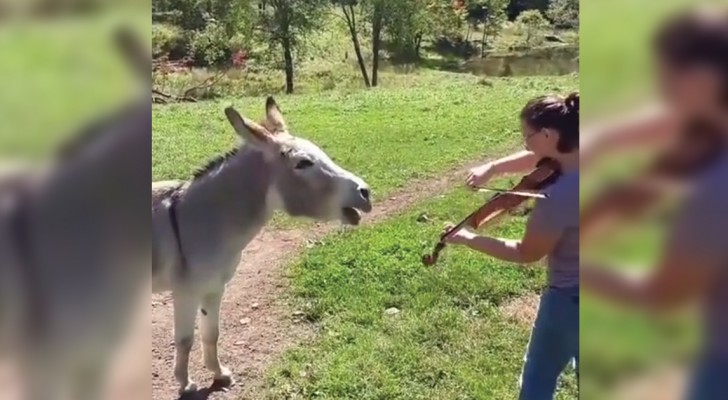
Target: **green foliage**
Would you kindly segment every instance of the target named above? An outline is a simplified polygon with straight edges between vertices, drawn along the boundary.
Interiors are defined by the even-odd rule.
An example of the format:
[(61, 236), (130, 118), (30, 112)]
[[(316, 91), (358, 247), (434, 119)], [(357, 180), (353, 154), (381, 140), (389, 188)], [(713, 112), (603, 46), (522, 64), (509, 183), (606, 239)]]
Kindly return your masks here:
[(194, 58), (197, 62), (204, 61), (206, 65), (222, 66), (228, 62), (232, 53), (230, 49), (229, 37), (227, 35), (223, 26), (214, 22), (208, 24), (203, 31), (195, 32), (191, 45)]
[(546, 13), (547, 16), (558, 29), (571, 29), (578, 30), (579, 26), (579, 0), (552, 0)]
[(278, 44), (287, 43), (294, 47), (298, 46), (301, 39), (311, 31), (319, 27), (322, 20), (322, 9), (328, 2), (325, 0), (272, 0), (265, 3), (265, 8), (259, 12), (257, 23), (263, 40), (270, 40)]
[(549, 6), (549, 3), (554, 0), (510, 0), (507, 9), (507, 13), (508, 19), (512, 21), (516, 19), (522, 12), (529, 10), (537, 10), (542, 12), (546, 12)]
[(528, 10), (521, 13), (516, 19), (515, 24), (524, 33), (526, 45), (531, 46), (539, 42), (543, 41), (542, 33), (547, 29), (550, 28), (550, 23), (539, 10)]
[[(177, 59), (190, 54), (180, 54), (181, 51), (188, 50), (199, 66), (209, 65), (220, 66), (228, 62), (230, 54), (234, 51), (249, 47), (253, 22), (253, 3), (258, 3), (252, 0), (153, 0), (154, 19), (165, 23), (153, 25), (154, 32), (153, 45), (157, 55), (168, 55), (170, 59)], [(180, 32), (172, 31), (169, 25), (174, 25)]]
[(190, 48), (189, 38), (185, 34), (178, 26), (167, 24), (152, 24), (152, 53), (155, 58), (166, 56), (170, 59), (178, 59), (187, 55)]
[(478, 0), (469, 4), (468, 13), (468, 18), (471, 24), (475, 26), (482, 25), (481, 50), (481, 55), (483, 55), (489, 38), (495, 37), (501, 30), (506, 18), (506, 8), (508, 4), (508, 0)]

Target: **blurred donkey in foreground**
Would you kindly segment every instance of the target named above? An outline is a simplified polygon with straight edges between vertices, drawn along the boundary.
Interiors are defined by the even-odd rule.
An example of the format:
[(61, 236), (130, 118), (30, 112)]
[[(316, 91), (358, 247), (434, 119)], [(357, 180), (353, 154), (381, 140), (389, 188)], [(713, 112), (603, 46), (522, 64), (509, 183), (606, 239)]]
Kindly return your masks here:
[[(115, 112), (90, 124), (66, 147), (47, 169), (31, 171), (0, 180), (0, 356), (17, 360), (24, 378), (23, 393), (28, 400), (52, 400), (57, 399), (100, 400), (113, 353), (124, 336), (148, 286), (151, 267), (151, 241), (149, 212), (151, 156), (151, 103), (147, 93)], [(143, 83), (149, 82), (151, 59), (147, 50), (126, 30), (117, 37), (118, 43)]]

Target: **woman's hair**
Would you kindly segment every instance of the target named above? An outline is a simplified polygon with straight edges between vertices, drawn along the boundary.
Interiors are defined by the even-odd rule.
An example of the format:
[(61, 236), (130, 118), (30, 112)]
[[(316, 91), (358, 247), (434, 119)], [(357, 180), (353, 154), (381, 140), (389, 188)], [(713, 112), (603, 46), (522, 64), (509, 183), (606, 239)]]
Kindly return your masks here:
[(533, 99), (528, 102), (521, 112), (521, 119), (530, 126), (536, 129), (552, 129), (558, 132), (559, 136), (557, 144), (557, 150), (562, 153), (567, 153), (575, 150), (579, 148), (579, 92), (573, 92), (565, 98), (557, 96), (541, 96)]
[(679, 14), (673, 17), (663, 24), (654, 37), (653, 46), (659, 59), (671, 66), (680, 69), (701, 66), (709, 67), (722, 74), (723, 82), (723, 93), (722, 98), (724, 105), (728, 106), (728, 8), (707, 10), (707, 9)]

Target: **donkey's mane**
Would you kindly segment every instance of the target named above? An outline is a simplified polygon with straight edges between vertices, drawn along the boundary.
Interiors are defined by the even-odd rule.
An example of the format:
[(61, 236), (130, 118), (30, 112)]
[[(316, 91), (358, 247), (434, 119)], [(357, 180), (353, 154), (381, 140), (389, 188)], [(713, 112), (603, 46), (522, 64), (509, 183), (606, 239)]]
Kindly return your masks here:
[(193, 180), (197, 180), (202, 178), (208, 175), (212, 171), (216, 169), (227, 161), (233, 157), (238, 154), (240, 149), (236, 147), (227, 151), (226, 153), (217, 156), (211, 160), (204, 166), (200, 168), (193, 172)]

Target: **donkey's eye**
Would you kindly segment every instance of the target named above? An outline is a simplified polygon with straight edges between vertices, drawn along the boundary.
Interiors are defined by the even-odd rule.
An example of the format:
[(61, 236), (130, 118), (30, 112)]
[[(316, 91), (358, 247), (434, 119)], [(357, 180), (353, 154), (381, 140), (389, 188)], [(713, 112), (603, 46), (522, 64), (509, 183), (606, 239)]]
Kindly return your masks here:
[(295, 164), (295, 169), (304, 169), (313, 166), (314, 164), (313, 162), (307, 159), (303, 159), (303, 160), (298, 161), (296, 165)]

